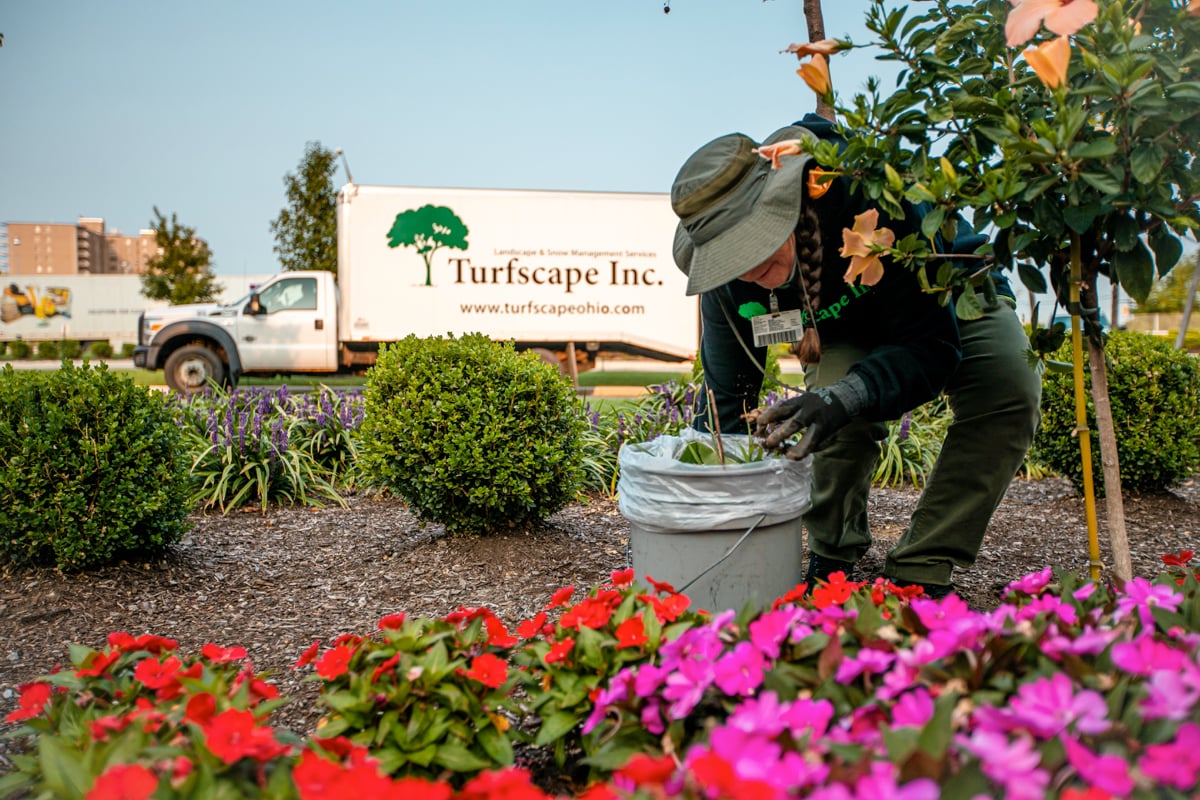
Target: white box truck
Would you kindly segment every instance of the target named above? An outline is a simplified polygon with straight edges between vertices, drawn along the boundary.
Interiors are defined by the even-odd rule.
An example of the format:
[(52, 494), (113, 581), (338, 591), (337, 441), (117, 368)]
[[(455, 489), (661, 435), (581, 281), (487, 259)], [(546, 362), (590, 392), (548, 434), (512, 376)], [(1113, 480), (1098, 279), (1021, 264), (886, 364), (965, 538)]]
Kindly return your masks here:
[(338, 272), (285, 271), (233, 304), (178, 307), (144, 312), (134, 359), (136, 365), (165, 371), (166, 383), (178, 391), (195, 391), (211, 380), (232, 385), (248, 374), (321, 374), (362, 371), (374, 363), (379, 345), (407, 337), (478, 333), (536, 351), (568, 372), (588, 367), (598, 353), (619, 352), (676, 362), (694, 358), (698, 346), (699, 312), (697, 299), (685, 296), (686, 279), (675, 266), (671, 253), (676, 220), (666, 194), (361, 186), (348, 183), (338, 194)]
[(18, 275), (0, 275), (4, 287), (0, 296), (0, 341), (24, 340), (28, 342), (73, 340), (83, 343), (106, 341), (119, 348), (122, 343), (136, 341), (138, 317), (147, 307), (149, 301), (140, 293), (140, 277), (133, 275)]

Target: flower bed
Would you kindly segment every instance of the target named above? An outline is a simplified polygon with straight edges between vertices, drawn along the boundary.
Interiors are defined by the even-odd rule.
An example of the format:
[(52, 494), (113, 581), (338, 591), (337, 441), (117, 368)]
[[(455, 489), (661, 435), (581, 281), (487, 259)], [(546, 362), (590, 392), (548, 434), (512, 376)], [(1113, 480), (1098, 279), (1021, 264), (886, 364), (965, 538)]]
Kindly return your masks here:
[(9, 716), (34, 746), (0, 782), (0, 797), (33, 788), (64, 797), (342, 797), (355, 790), (375, 797), (547, 797), (516, 764), (515, 752), (546, 750), (589, 797), (1191, 797), (1200, 774), (1200, 590), (1187, 552), (1164, 558), (1168, 569), (1155, 582), (1137, 578), (1118, 590), (1045, 569), (1015, 582), (996, 611), (975, 613), (954, 596), (938, 603), (879, 582), (869, 585), (833, 580), (803, 599), (798, 592), (761, 611), (710, 615), (688, 608), (687, 600), (662, 583), (646, 589), (626, 570), (572, 605), (570, 589), (559, 592), (545, 611), (511, 630), (486, 609), (463, 609), (440, 620), (385, 617), (374, 634), (314, 644), (296, 663), (320, 682), (327, 719), (316, 737), (304, 742), (270, 727), (270, 714), (284, 701), (235, 646), (207, 645), (198, 656), (183, 656), (169, 639), (113, 633), (105, 650), (72, 647), (71, 667), (23, 686), (20, 708)]

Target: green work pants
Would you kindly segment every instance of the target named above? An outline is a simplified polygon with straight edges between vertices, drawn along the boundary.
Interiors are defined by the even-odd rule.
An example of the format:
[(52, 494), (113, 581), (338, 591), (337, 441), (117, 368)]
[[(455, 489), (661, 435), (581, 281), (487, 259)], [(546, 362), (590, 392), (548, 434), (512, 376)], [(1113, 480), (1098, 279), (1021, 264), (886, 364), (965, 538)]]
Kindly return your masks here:
[[(906, 532), (888, 554), (884, 571), (888, 577), (929, 584), (949, 585), (954, 566), (965, 567), (974, 564), (990, 519), (1025, 457), (1040, 421), (1041, 378), (1027, 362), (1028, 339), (1012, 307), (1003, 301), (974, 321), (959, 321), (964, 358), (944, 390), (954, 417)], [(865, 555), (872, 541), (867, 515), (868, 492), (880, 455), (879, 441), (888, 434), (885, 424), (853, 421), (836, 436), (832, 444), (814, 455), (812, 508), (804, 517), (810, 551), (824, 557), (853, 562)], [(859, 347), (834, 345), (824, 348), (820, 363), (807, 368), (805, 381), (809, 389), (827, 385), (843, 377), (851, 366), (869, 352)]]

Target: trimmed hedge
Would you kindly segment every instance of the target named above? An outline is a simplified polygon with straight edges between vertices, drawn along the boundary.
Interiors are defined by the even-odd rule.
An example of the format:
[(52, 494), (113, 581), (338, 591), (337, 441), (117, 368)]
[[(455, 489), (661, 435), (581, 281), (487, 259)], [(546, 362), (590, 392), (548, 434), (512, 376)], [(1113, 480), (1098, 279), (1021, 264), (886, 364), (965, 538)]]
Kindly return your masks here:
[[(1161, 337), (1129, 331), (1114, 331), (1108, 338), (1105, 351), (1108, 364), (1109, 395), (1113, 413), (1122, 488), (1133, 491), (1163, 490), (1195, 474), (1200, 467), (1200, 359), (1173, 348), (1172, 343)], [(1043, 424), (1033, 444), (1032, 458), (1069, 477), (1077, 488), (1082, 488), (1082, 466), (1076, 427), (1072, 374), (1053, 372), (1046, 375), (1042, 400)], [(1090, 392), (1090, 373), (1085, 369), (1088, 405), (1088, 424), (1092, 431), (1093, 473), (1098, 494), (1103, 492), (1100, 449), (1095, 426), (1095, 413)], [(1069, 346), (1064, 346), (1054, 358), (1067, 362), (1071, 358)]]
[(162, 396), (100, 366), (75, 367), (68, 361), (57, 371), (18, 371), (7, 365), (0, 373), (0, 563), (54, 566), (69, 572), (102, 565), (119, 557), (149, 554), (178, 539), (186, 529), (189, 484), (187, 456), (182, 433)]
[(412, 337), (383, 348), (368, 375), (364, 396), (365, 418), (359, 431), (363, 471), (369, 481), (391, 488), (407, 500), (419, 517), (443, 523), (450, 532), (484, 533), (499, 525), (541, 521), (570, 502), (581, 487), (584, 421), (580, 403), (569, 380), (531, 353), (517, 353), (511, 344), (496, 343), (477, 333), (458, 338)]

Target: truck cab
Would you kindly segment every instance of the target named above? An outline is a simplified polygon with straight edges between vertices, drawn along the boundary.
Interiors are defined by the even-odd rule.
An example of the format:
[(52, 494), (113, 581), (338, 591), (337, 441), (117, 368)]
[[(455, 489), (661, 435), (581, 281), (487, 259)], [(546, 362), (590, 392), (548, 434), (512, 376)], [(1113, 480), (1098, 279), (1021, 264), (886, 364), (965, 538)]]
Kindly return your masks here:
[(203, 389), (209, 382), (234, 387), (243, 374), (304, 373), (330, 373), (338, 371), (338, 296), (333, 274), (326, 271), (294, 271), (279, 274), (234, 303), (179, 306), (144, 312), (139, 320), (138, 343), (133, 356), (135, 365), (149, 370), (163, 369), (167, 385), (178, 392), (189, 393)]

